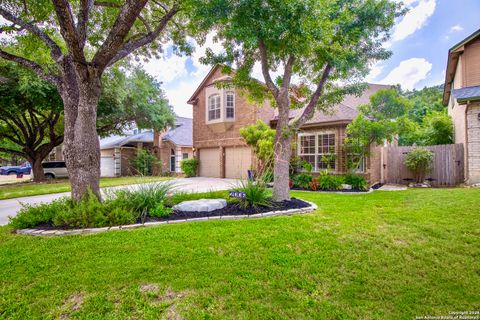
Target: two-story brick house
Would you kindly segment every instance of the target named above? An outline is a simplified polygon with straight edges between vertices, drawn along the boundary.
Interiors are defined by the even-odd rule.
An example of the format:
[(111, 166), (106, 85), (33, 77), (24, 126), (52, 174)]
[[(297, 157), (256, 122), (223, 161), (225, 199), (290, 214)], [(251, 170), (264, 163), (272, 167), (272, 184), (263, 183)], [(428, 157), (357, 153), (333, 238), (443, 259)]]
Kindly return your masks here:
[(448, 106), (448, 113), (452, 117), (454, 124), (454, 131), (455, 143), (463, 143), (465, 152), (465, 181), (470, 184), (480, 183), (480, 30), (477, 31), (451, 48), (448, 55), (446, 75), (443, 99), (443, 103)]
[[(260, 107), (250, 104), (238, 89), (217, 85), (219, 81), (229, 81), (230, 77), (221, 73), (221, 66), (214, 66), (193, 94), (188, 103), (193, 105), (193, 143), (195, 155), (200, 161), (199, 176), (238, 178), (245, 178), (248, 170), (254, 165), (255, 156), (239, 134), (239, 129), (260, 120), (275, 126), (275, 109), (271, 108), (267, 100)], [(370, 85), (360, 97), (350, 96), (345, 97), (344, 101), (334, 107), (332, 113), (326, 114), (318, 112), (301, 129), (296, 138), (296, 155), (303, 160), (311, 163), (315, 173), (327, 168), (337, 173), (342, 173), (346, 171), (346, 156), (343, 144), (346, 133), (346, 126), (358, 115), (357, 106), (368, 103), (371, 95), (380, 90), (391, 86), (375, 85)], [(373, 182), (379, 181), (380, 160), (378, 154), (372, 154), (360, 168), (363, 173)], [(292, 119), (299, 115), (302, 110), (291, 110)]]

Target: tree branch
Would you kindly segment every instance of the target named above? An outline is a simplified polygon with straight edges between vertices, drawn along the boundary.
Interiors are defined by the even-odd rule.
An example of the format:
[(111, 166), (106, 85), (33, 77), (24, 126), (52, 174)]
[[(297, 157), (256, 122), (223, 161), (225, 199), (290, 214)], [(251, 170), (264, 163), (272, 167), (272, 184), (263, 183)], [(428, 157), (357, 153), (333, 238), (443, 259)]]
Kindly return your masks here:
[(127, 0), (123, 6), (106, 39), (97, 52), (92, 60), (92, 64), (97, 67), (102, 71), (110, 64), (112, 60), (118, 53), (124, 44), (124, 40), (130, 31), (135, 21), (146, 4), (148, 0)]
[(77, 20), (77, 24), (76, 28), (80, 46), (82, 49), (85, 45), (87, 37), (87, 28), (90, 12), (94, 4), (94, 0), (81, 0), (80, 3), (80, 8)]
[(20, 26), (25, 29), (34, 34), (38, 37), (50, 48), (52, 57), (54, 60), (58, 60), (62, 57), (62, 53), (60, 48), (55, 41), (54, 41), (45, 33), (33, 24), (26, 22), (10, 13), (10, 12), (0, 7), (0, 14), (6, 19)]
[(292, 55), (290, 55), (287, 62), (285, 66), (284, 74), (283, 76), (282, 89), (286, 90), (289, 88), (291, 81), (293, 65), (295, 61), (295, 57)]
[(10, 61), (12, 61), (22, 65), (30, 69), (43, 79), (49, 82), (58, 87), (60, 86), (61, 82), (60, 77), (50, 74), (46, 73), (40, 65), (32, 61), (22, 57), (11, 54), (0, 49), (0, 57)]
[(267, 51), (264, 43), (263, 40), (259, 39), (259, 46), (261, 61), (262, 72), (268, 89), (269, 89), (275, 98), (279, 95), (279, 90), (275, 84), (272, 80), (269, 71), (269, 66), (267, 54)]
[(24, 157), (25, 155), (26, 154), (21, 151), (16, 150), (2, 147), (0, 147), (0, 152), (2, 152), (18, 155)]
[(315, 91), (311, 97), (310, 101), (307, 106), (304, 110), (302, 114), (294, 124), (295, 129), (300, 128), (306, 121), (312, 117), (313, 112), (322, 93), (326, 82), (330, 74), (332, 67), (328, 62), (325, 67), (321, 78), (319, 82)]
[(75, 27), (73, 14), (69, 2), (66, 0), (53, 0), (55, 10), (58, 20), (61, 34), (66, 44), (68, 49), (72, 56), (74, 61), (79, 63), (86, 64), (86, 61), (84, 53), (82, 44), (78, 36), (76, 27)]
[(143, 46), (154, 41), (164, 30), (169, 22), (173, 17), (180, 9), (176, 3), (162, 18), (159, 23), (152, 32), (149, 32), (142, 37), (136, 40), (130, 41), (124, 44), (117, 53), (111, 60), (108, 65), (111, 65), (122, 59), (134, 51)]

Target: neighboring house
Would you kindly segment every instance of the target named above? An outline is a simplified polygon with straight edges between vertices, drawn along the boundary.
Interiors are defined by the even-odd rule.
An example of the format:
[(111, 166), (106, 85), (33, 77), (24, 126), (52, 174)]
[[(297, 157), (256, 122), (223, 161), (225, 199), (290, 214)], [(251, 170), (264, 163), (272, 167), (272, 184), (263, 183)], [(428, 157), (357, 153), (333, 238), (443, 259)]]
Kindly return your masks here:
[(134, 128), (133, 130), (127, 132), (123, 135), (113, 135), (100, 139), (101, 163), (101, 176), (106, 177), (124, 176), (137, 174), (136, 169), (132, 166), (131, 161), (136, 155), (138, 149), (145, 149), (152, 152), (153, 148), (153, 144), (154, 134), (153, 130), (143, 130)]
[(156, 131), (154, 141), (154, 151), (157, 157), (161, 162), (161, 172), (179, 173), (183, 173), (180, 166), (182, 160), (193, 158), (192, 118), (176, 117), (176, 120), (175, 127), (171, 128), (160, 133)]
[(480, 30), (477, 31), (453, 47), (449, 50), (443, 99), (444, 105), (448, 105), (448, 113), (452, 117), (454, 124), (454, 131), (455, 143), (463, 143), (465, 154), (465, 181), (470, 184), (480, 183)]
[[(259, 119), (274, 126), (276, 121), (275, 111), (266, 100), (262, 107), (254, 106), (248, 103), (245, 98), (238, 89), (220, 89), (215, 84), (220, 81), (229, 81), (231, 77), (221, 74), (221, 66), (215, 66), (201, 83), (188, 102), (193, 105), (193, 144), (196, 156), (200, 161), (199, 175), (212, 177), (243, 178), (247, 177), (247, 170), (254, 166), (255, 158), (250, 148), (245, 143), (239, 133), (240, 128), (254, 123)], [(346, 171), (346, 156), (343, 146), (343, 142), (345, 138), (346, 127), (358, 114), (357, 107), (362, 104), (369, 103), (369, 97), (380, 89), (385, 89), (391, 86), (370, 85), (361, 97), (347, 96), (343, 102), (333, 107), (332, 113), (326, 114), (318, 112), (301, 129), (296, 139), (296, 155), (306, 161), (311, 163), (315, 173), (327, 168), (337, 173), (342, 173)], [(374, 152), (360, 169), (373, 183), (380, 180), (380, 155)], [(302, 110), (291, 110), (292, 119), (299, 115)]]
[[(100, 139), (101, 163), (101, 177), (110, 177), (136, 175), (137, 171), (131, 163), (131, 160), (136, 156), (138, 149), (144, 149), (155, 154), (160, 161), (162, 167), (154, 166), (154, 174), (172, 173), (177, 174), (182, 174), (180, 166), (181, 160), (193, 157), (192, 136), (192, 119), (180, 117), (176, 117), (176, 121), (175, 126), (160, 133), (150, 129), (143, 129), (134, 128), (125, 131), (123, 135), (113, 135)], [(63, 160), (62, 146), (58, 146), (51, 154), (48, 159), (51, 160)]]

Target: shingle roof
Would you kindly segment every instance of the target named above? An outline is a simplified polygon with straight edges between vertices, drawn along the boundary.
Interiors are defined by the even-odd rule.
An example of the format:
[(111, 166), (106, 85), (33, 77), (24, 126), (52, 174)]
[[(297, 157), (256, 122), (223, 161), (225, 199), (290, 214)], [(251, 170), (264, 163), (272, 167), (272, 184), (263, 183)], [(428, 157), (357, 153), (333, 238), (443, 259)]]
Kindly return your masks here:
[(453, 96), (460, 102), (464, 101), (479, 100), (480, 100), (480, 86), (474, 86), (472, 87), (467, 87), (458, 89), (454, 89), (452, 92)]
[(134, 135), (114, 135), (104, 138), (100, 139), (100, 149), (107, 149), (117, 147), (121, 147), (127, 145), (128, 143), (139, 142), (153, 142), (153, 131), (142, 132)]
[(193, 138), (192, 119), (190, 118), (178, 117), (177, 115), (176, 120), (176, 127), (170, 130), (163, 136), (163, 140), (171, 141), (173, 143), (178, 146), (193, 146)]
[[(388, 89), (393, 87), (389, 85), (369, 84), (367, 88), (360, 97), (352, 95), (346, 96), (342, 102), (332, 107), (330, 112), (326, 113), (317, 111), (311, 119), (305, 123), (308, 125), (326, 123), (330, 122), (351, 121), (359, 114), (357, 108), (361, 105), (369, 103), (370, 96), (382, 89)], [(290, 114), (293, 119), (300, 117), (304, 109), (299, 109), (291, 110)]]

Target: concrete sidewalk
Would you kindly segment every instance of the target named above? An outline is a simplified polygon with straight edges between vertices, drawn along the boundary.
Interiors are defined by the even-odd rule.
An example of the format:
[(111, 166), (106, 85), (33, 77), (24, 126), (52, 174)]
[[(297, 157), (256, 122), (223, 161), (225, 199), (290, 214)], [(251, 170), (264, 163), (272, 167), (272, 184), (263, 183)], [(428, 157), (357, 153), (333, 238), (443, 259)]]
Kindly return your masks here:
[[(237, 185), (238, 180), (232, 179), (208, 178), (204, 177), (196, 177), (192, 178), (179, 178), (156, 183), (167, 183), (172, 184), (175, 192), (180, 192), (195, 193), (230, 189)], [(0, 225), (8, 224), (8, 216), (15, 216), (21, 208), (21, 204), (37, 205), (37, 204), (50, 202), (61, 197), (70, 196), (69, 192), (64, 193), (60, 193), (34, 196), (10, 199), (4, 200), (0, 200)], [(139, 187), (138, 183), (137, 185), (120, 186), (116, 187), (106, 188), (104, 189), (126, 189), (124, 188), (134, 189)], [(154, 183), (148, 183), (145, 185), (152, 184), (156, 184)]]

